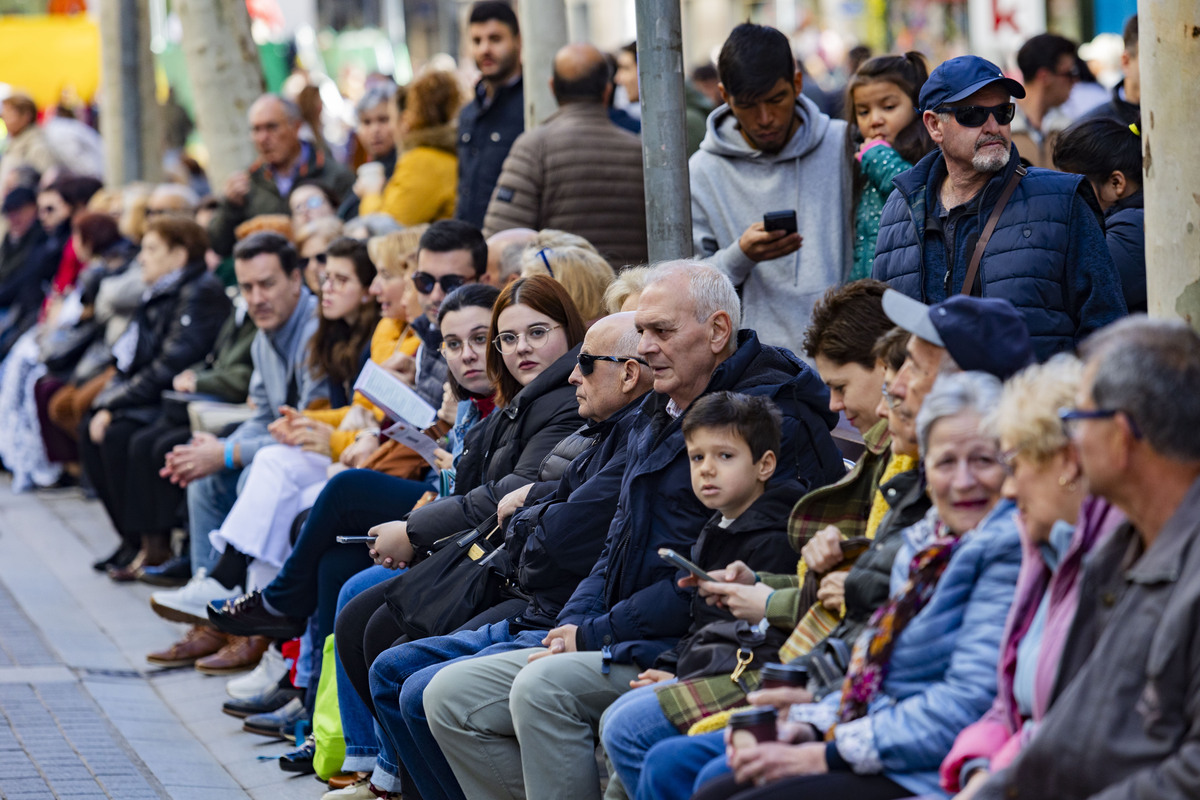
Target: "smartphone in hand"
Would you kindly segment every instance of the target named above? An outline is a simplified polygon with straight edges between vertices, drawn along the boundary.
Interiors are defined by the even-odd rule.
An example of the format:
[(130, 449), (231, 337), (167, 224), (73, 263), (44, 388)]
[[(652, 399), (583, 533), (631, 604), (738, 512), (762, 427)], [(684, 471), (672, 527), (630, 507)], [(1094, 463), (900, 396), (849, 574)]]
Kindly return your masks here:
[(798, 227), (796, 210), (773, 211), (764, 214), (763, 221), (764, 229), (767, 231), (781, 230), (788, 234), (795, 233), (798, 231)]
[(367, 536), (337, 536), (336, 539), (337, 543), (342, 544), (373, 543), (377, 538), (373, 536)]
[(690, 573), (700, 580), (714, 582), (718, 582), (711, 575), (703, 570), (694, 563), (669, 548), (660, 548), (657, 553), (661, 558), (677, 567)]

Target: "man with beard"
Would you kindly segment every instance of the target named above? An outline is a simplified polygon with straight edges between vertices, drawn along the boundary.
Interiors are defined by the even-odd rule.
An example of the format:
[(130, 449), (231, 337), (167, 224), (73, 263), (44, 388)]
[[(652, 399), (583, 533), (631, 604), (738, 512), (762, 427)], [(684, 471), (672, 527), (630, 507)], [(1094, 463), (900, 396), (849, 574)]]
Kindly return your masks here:
[(919, 101), (926, 129), (939, 147), (894, 180), (896, 188), (882, 212), (873, 276), (909, 296), (931, 305), (957, 293), (1009, 299), (1028, 325), (1037, 359), (1044, 360), (1058, 351), (1071, 350), (1082, 337), (1127, 314), (1118, 274), (1105, 245), (1101, 214), (1093, 191), (1081, 176), (1022, 166), (1009, 129), (1015, 110), (1012, 99), (1025, 97), (1024, 88), (982, 57), (964, 56), (947, 61), (935, 69), (921, 91)]
[(474, 5), (470, 13), (467, 32), (472, 56), (481, 74), (473, 99), (460, 112), (458, 131), (458, 182), (456, 218), (481, 229), (488, 205), (504, 161), (515, 140), (524, 131), (524, 113), (520, 33), (517, 17), (509, 4), (500, 0), (485, 0)]

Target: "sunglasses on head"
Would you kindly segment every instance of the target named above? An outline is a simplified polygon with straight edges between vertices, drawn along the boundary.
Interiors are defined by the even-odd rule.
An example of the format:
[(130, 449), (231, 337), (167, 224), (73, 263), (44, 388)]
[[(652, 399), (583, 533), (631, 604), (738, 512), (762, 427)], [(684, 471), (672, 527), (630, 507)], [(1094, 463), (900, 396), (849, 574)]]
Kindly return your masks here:
[(594, 370), (596, 361), (601, 361), (612, 362), (620, 364), (632, 360), (646, 366), (646, 362), (642, 359), (637, 357), (624, 357), (579, 353), (577, 359), (580, 371), (582, 375), (587, 376), (592, 374)]
[(444, 293), (448, 294), (466, 283), (467, 279), (460, 275), (454, 274), (448, 274), (438, 278), (428, 273), (418, 271), (412, 274), (413, 283), (418, 292), (422, 294), (430, 294), (436, 285), (440, 285)]
[(989, 115), (994, 117), (998, 125), (1006, 125), (1012, 122), (1015, 114), (1015, 105), (1011, 103), (992, 106), (960, 106), (943, 107), (938, 109), (938, 113), (950, 113), (960, 125), (970, 128), (978, 128), (985, 124)]

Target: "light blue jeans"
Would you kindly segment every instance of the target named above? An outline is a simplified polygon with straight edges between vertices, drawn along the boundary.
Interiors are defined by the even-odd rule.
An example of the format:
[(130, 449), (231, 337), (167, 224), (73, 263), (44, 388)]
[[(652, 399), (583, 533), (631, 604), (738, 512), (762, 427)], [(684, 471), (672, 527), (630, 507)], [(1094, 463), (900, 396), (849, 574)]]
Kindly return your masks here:
[(245, 469), (234, 470), (225, 469), (189, 484), (186, 489), (189, 521), (191, 566), (193, 574), (201, 568), (211, 571), (220, 556), (209, 540), (209, 533), (219, 528), (235, 503)]
[(668, 720), (657, 698), (656, 687), (675, 682), (671, 681), (638, 688), (619, 697), (604, 713), (600, 721), (599, 734), (611, 766), (628, 792), (638, 786), (646, 756), (651, 747), (662, 740), (680, 735), (678, 729)]
[[(383, 734), (370, 712), (350, 683), (340, 659), (335, 660), (337, 674), (337, 690), (346, 754), (342, 768), (343, 772), (368, 772), (374, 769)], [(379, 566), (372, 566), (350, 578), (340, 590), (337, 603), (338, 614), (348, 602), (360, 593), (397, 575), (398, 571)]]

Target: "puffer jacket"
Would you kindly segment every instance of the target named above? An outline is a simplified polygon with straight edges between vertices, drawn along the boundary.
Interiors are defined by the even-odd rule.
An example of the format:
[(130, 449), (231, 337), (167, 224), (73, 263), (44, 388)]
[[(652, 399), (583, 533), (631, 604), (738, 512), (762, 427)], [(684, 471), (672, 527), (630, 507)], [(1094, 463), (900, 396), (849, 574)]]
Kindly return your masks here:
[[(656, 555), (661, 546), (688, 553), (710, 513), (693, 494), (681, 422), (667, 413), (668, 396), (655, 392), (642, 402), (627, 445), (627, 462), (617, 494), (617, 506), (601, 556), (564, 608), (557, 623), (577, 625), (576, 643), (579, 650), (601, 651), (606, 659), (648, 668), (689, 629), (691, 592), (675, 585), (676, 569)], [(739, 333), (737, 350), (716, 369), (704, 393), (727, 390), (772, 398), (784, 417), (777, 471), (771, 483), (797, 482), (801, 490), (838, 479), (845, 469), (830, 433), (837, 420), (828, 410), (828, 391), (815, 373), (788, 351), (761, 344), (753, 330)]]
[(637, 136), (612, 125), (602, 104), (579, 102), (563, 106), (538, 127), (521, 135), (513, 144), (491, 198), (484, 223), (484, 236), (509, 228), (558, 229), (586, 238), (614, 268), (644, 263), (648, 258), (641, 142)]
[(435, 408), (440, 408), (443, 398), (444, 386), (448, 376), (448, 367), (440, 352), (441, 338), (440, 329), (423, 314), (411, 322), (411, 327), (417, 334), (421, 341), (416, 357), (417, 369), (415, 391), (428, 403)]
[(210, 351), (231, 307), (219, 279), (209, 273), (202, 261), (185, 266), (182, 280), (163, 293), (151, 296), (139, 309), (132, 324), (137, 324), (137, 339), (133, 359), (127, 368), (118, 372), (93, 403), (93, 408), (128, 413), (142, 406), (154, 416), (163, 391), (170, 388), (173, 377), (203, 357)]
[(455, 481), (455, 493), (414, 511), (407, 517), (407, 532), (410, 540), (417, 549), (429, 548), (442, 537), (480, 525), (495, 514), (499, 500), (514, 489), (537, 480), (542, 462), (558, 443), (577, 429), (581, 423), (574, 387), (567, 381), (576, 363), (578, 344), (547, 368), (520, 391), (508, 406), (495, 409), (484, 423), (468, 434), (466, 448), (458, 464)]
[(404, 147), (382, 193), (362, 197), (359, 208), (361, 216), (383, 211), (402, 225), (411, 226), (450, 218), (454, 214), (457, 167), (457, 157), (455, 153), (456, 128), (452, 123), (413, 131), (404, 135)]
[(196, 392), (213, 395), (226, 402), (240, 403), (246, 400), (253, 367), (251, 359), (251, 346), (258, 329), (243, 303), (235, 302), (233, 310), (218, 333), (213, 349), (203, 361), (191, 366), (196, 375)]
[(1146, 313), (1147, 306), (1144, 213), (1144, 194), (1140, 191), (1118, 201), (1105, 212), (1106, 241), (1110, 254), (1119, 273), (1124, 296), (1130, 313)]
[[(1021, 559), (1021, 544), (1016, 525), (1016, 504), (1002, 499), (981, 523), (961, 538), (926, 604), (896, 636), (885, 677), (865, 716), (836, 725), (832, 746), (839, 756), (865, 773), (881, 773), (914, 794), (938, 793), (938, 768), (959, 732), (989, 709), (997, 690), (996, 669), (1005, 622), (1013, 598)], [(903, 533), (904, 542), (896, 556), (891, 583), (893, 596), (905, 586), (913, 557), (930, 541), (938, 515), (933, 508), (925, 519)], [(817, 704), (793, 707), (793, 721), (809, 721), (826, 731), (835, 720), (842, 693), (834, 691)]]
[[(1073, 349), (1077, 340), (1127, 314), (1118, 274), (1104, 242), (1103, 226), (1095, 195), (1083, 177), (1030, 167), (1006, 206), (980, 263), (974, 295), (1010, 299), (1028, 326), (1037, 358), (1043, 361), (1056, 352)], [(886, 202), (880, 223), (873, 276), (908, 296), (932, 305), (961, 290), (974, 246), (1004, 186), (1020, 162), (1014, 146), (1007, 167), (996, 175), (973, 200), (951, 213), (953, 249), (948, 252), (936, 213), (937, 193), (947, 171), (940, 150), (935, 150), (893, 181), (897, 189)]]
[(509, 552), (518, 552), (517, 577), (522, 590), (530, 596), (529, 604), (510, 624), (510, 630), (549, 629), (573, 591), (589, 573), (598, 558), (615, 510), (612, 500), (619, 489), (620, 477), (624, 469), (628, 432), (637, 414), (638, 402), (632, 402), (607, 420), (589, 424), (575, 435), (585, 434), (594, 437), (595, 444), (575, 458), (566, 468), (551, 494), (545, 494), (543, 485), (535, 486), (529, 496), (541, 491), (543, 500), (533, 505), (527, 497), (526, 508), (519, 510), (509, 523), (506, 538)]

